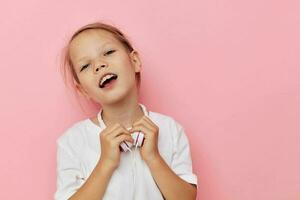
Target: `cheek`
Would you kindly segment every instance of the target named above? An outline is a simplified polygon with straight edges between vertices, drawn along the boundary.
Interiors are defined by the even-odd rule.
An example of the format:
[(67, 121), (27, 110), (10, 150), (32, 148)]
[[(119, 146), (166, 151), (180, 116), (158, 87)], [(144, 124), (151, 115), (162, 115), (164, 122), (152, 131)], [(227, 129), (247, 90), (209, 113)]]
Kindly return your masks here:
[(80, 81), (82, 85), (86, 90), (87, 91), (91, 91), (95, 86), (96, 88), (96, 82), (91, 79), (88, 75), (81, 75), (79, 78)]
[(133, 67), (131, 61), (129, 57), (125, 52), (124, 54), (122, 54), (119, 58), (121, 59), (118, 59), (118, 65), (123, 67), (124, 68), (125, 68), (130, 71), (131, 68)]
[(122, 79), (127, 83), (129, 83), (134, 82), (135, 78), (135, 73), (133, 69), (132, 69), (130, 65), (128, 66), (122, 70)]
[(122, 73), (123, 78), (127, 80), (134, 79), (135, 77), (135, 72), (134, 67), (130, 61), (131, 60), (125, 59), (124, 58), (123, 62), (121, 62), (118, 64), (116, 65), (120, 66), (119, 71), (121, 75)]

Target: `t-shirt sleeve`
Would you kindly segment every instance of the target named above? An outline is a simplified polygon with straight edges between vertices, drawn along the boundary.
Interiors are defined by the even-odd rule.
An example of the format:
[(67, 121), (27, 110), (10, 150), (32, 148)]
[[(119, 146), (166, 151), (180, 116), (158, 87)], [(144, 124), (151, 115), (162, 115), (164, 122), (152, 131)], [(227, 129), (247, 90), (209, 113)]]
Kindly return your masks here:
[(171, 165), (173, 171), (181, 178), (187, 182), (191, 184), (195, 184), (197, 188), (198, 187), (197, 178), (196, 174), (193, 173), (192, 162), (190, 148), (189, 141), (185, 133), (184, 129), (179, 123), (175, 121), (176, 130), (174, 136), (173, 149), (173, 153)]
[(74, 156), (71, 151), (66, 144), (62, 143), (58, 140), (57, 143), (57, 180), (56, 185), (57, 183), (56, 191), (54, 195), (54, 199), (57, 200), (66, 200), (72, 196), (81, 186), (84, 182), (85, 181), (81, 170), (80, 163), (77, 157)]

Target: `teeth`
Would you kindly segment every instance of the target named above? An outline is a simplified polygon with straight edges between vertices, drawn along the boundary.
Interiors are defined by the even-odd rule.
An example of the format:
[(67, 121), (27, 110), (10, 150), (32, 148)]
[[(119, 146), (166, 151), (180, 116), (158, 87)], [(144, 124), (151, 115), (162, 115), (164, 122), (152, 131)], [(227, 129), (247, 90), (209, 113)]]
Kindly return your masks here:
[(109, 79), (114, 76), (116, 75), (110, 74), (106, 75), (102, 78), (102, 79), (100, 83), (102, 85), (103, 84), (105, 80)]

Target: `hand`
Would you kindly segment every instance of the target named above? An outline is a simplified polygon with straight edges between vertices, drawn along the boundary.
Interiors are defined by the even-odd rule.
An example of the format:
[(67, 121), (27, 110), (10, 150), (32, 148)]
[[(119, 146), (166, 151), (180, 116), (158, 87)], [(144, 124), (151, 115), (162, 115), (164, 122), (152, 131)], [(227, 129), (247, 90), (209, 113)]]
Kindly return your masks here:
[(115, 169), (119, 165), (120, 159), (120, 153), (121, 153), (119, 145), (125, 140), (130, 142), (133, 143), (134, 141), (132, 137), (131, 138), (131, 133), (124, 127), (118, 123), (115, 124), (110, 126), (107, 126), (100, 134), (101, 150), (101, 154), (100, 161), (107, 164), (111, 167)]
[(128, 131), (132, 133), (137, 131), (141, 131), (144, 135), (144, 142), (142, 146), (140, 148), (141, 155), (144, 161), (148, 163), (160, 157), (159, 151), (158, 148), (158, 141), (159, 127), (155, 124), (145, 115), (144, 116), (135, 122), (133, 123), (132, 128)]

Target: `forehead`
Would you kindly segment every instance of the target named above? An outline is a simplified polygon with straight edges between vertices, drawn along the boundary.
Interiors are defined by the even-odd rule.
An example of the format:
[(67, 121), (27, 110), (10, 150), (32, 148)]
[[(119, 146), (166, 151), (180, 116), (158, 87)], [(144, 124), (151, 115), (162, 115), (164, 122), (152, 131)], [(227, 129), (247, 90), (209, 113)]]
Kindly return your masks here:
[(113, 35), (113, 34), (107, 31), (99, 29), (90, 29), (84, 31), (80, 33), (71, 41), (69, 49), (70, 56), (72, 60), (77, 59), (86, 55), (90, 53), (96, 49), (100, 50), (104, 48), (107, 45), (118, 45), (118, 46), (122, 45)]

